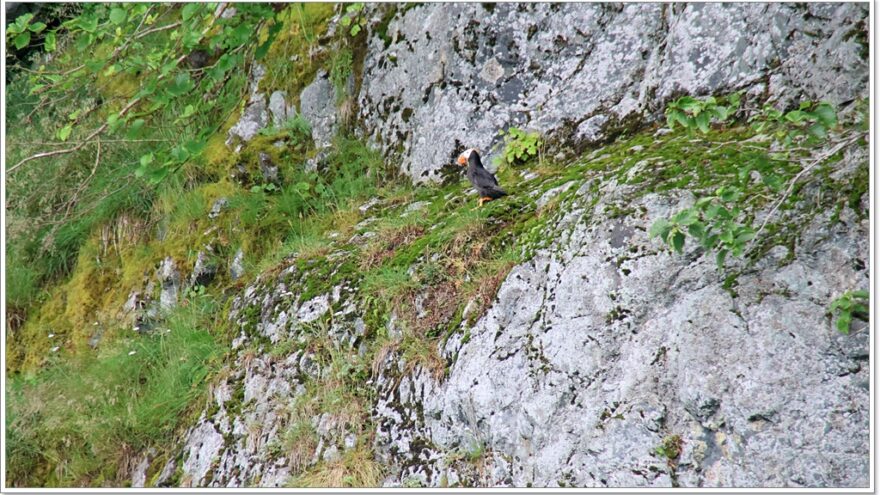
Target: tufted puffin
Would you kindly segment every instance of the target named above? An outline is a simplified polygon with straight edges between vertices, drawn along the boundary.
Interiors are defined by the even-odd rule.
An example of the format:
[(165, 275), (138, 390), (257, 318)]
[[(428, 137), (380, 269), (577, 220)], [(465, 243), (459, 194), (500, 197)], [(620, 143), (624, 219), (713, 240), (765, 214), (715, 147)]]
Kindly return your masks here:
[(457, 161), (459, 165), (467, 165), (467, 178), (475, 188), (481, 196), (479, 200), (479, 207), (485, 202), (505, 196), (507, 193), (499, 187), (496, 177), (482, 166), (478, 150), (472, 148), (466, 150), (459, 156)]

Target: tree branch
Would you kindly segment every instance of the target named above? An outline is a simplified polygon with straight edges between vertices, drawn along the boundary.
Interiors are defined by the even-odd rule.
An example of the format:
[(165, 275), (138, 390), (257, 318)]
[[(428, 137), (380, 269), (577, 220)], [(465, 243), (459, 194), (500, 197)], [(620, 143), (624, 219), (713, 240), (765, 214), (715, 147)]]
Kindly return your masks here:
[[(38, 153), (25, 158), (6, 170), (7, 175), (14, 173), (18, 168), (27, 163), (34, 160), (67, 154), (77, 151), (103, 133), (110, 125), (106, 122), (89, 134), (85, 139), (75, 146), (64, 149)], [(202, 38), (213, 27), (216, 21), (222, 14), (228, 4), (225, 2), (220, 4), (210, 22), (201, 33)], [(143, 97), (139, 97), (132, 100), (117, 114), (120, 119), (127, 114), (132, 108), (142, 101)], [(187, 54), (183, 54), (176, 59), (174, 63), (175, 66), (179, 65), (187, 56)], [(161, 81), (166, 75), (162, 74), (156, 80)]]

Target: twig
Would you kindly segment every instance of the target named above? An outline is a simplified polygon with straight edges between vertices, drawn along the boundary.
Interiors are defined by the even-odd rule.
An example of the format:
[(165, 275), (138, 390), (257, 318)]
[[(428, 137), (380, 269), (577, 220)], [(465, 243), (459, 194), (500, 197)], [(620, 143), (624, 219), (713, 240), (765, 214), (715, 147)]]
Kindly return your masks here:
[(97, 148), (95, 161), (89, 176), (83, 181), (80, 184), (67, 203), (67, 207), (64, 214), (64, 220), (68, 217), (72, 208), (74, 207), (78, 199), (79, 195), (86, 187), (94, 176), (100, 163), (101, 155), (101, 140), (99, 139), (94, 142), (97, 144)]
[(792, 178), (785, 192), (776, 202), (770, 211), (765, 217), (761, 225), (755, 234), (751, 242), (754, 243), (778, 209), (791, 194), (798, 180), (816, 166), (822, 163), (828, 158), (832, 156), (844, 148), (863, 136), (863, 133), (858, 133), (853, 136), (838, 143), (837, 145), (821, 154)]
[[(131, 139), (133, 140), (125, 139), (103, 139), (100, 143), (136, 143), (159, 142), (166, 142), (173, 141), (170, 139)], [(80, 141), (62, 142), (37, 142), (15, 141), (10, 141), (6, 144), (21, 145), (57, 146), (68, 145), (75, 143), (79, 145)]]

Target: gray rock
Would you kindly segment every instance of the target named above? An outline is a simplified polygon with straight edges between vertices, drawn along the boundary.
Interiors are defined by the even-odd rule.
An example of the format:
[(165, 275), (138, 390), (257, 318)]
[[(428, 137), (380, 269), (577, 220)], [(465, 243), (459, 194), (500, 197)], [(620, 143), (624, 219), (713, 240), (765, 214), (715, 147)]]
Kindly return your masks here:
[(274, 164), (270, 157), (267, 153), (261, 152), (259, 155), (260, 168), (264, 183), (270, 183), (278, 185), (280, 184), (280, 175), (278, 166)]
[(286, 100), (287, 96), (286, 92), (282, 91), (274, 91), (269, 98), (268, 109), (272, 117), (272, 124), (276, 127), (280, 128), (290, 119), (296, 116), (296, 110), (294, 106), (288, 104)]
[(212, 423), (208, 422), (203, 422), (192, 433), (190, 438), (191, 442), (185, 454), (185, 459), (183, 465), (183, 470), (191, 476), (189, 486), (201, 486), (202, 481), (214, 462), (215, 457), (219, 452), (224, 443), (223, 436), (217, 431)]
[(218, 271), (218, 267), (216, 262), (211, 255), (211, 246), (206, 246), (205, 250), (199, 252), (190, 277), (190, 286), (206, 286), (214, 279)]
[(315, 156), (311, 158), (306, 161), (305, 170), (311, 172), (318, 171), (316, 170), (323, 169), (327, 164), (327, 160), (329, 156), (329, 151), (325, 148), (318, 151)]
[(228, 205), (228, 198), (222, 197), (215, 200), (209, 213), (208, 214), (209, 219), (216, 219)]
[(244, 261), (244, 254), (243, 249), (239, 248), (236, 253), (230, 265), (230, 277), (233, 281), (237, 280), (243, 276), (245, 272)]
[[(808, 486), (868, 486), (868, 372), (862, 364), (870, 353), (866, 337), (844, 338), (832, 329), (825, 315), (828, 294), (861, 284), (864, 277), (845, 260), (868, 259), (867, 221), (832, 236), (804, 237), (791, 264), (769, 263), (759, 271), (740, 275), (736, 299), (723, 287), (724, 279), (708, 258), (693, 261), (658, 250), (644, 233), (656, 217), (672, 210), (650, 194), (636, 203), (648, 213), (620, 218), (588, 218), (594, 213), (575, 209), (567, 214), (570, 232), (528, 262), (514, 268), (499, 289), (495, 303), (472, 328), (445, 380), (437, 382), (421, 369), (399, 379), (400, 360), (387, 358), (378, 382), (376, 450), (383, 462), (393, 468), (386, 485), (402, 484), (419, 469), (427, 485), (438, 486), (443, 458), (463, 445), (477, 443), (508, 461), (494, 466), (486, 485), (539, 486), (669, 486), (673, 483), (665, 459), (654, 451), (668, 436), (679, 435), (685, 447), (674, 474), (683, 486), (788, 486), (792, 483)], [(626, 276), (606, 261), (634, 252), (644, 253), (625, 262)], [(826, 218), (817, 218), (803, 232), (821, 232)], [(432, 445), (427, 458), (421, 448)]]
[(363, 215), (366, 215), (368, 211), (376, 206), (382, 202), (378, 197), (374, 197), (370, 199), (370, 200), (358, 207), (359, 212)]
[(157, 279), (161, 285), (159, 302), (161, 310), (168, 310), (176, 306), (181, 286), (181, 277), (172, 257), (166, 257), (161, 264), (157, 272)]
[(408, 205), (403, 211), (402, 216), (406, 216), (408, 215), (422, 210), (432, 203), (428, 201), (418, 201)]
[(246, 142), (253, 138), (261, 130), (269, 124), (269, 113), (264, 98), (258, 96), (244, 111), (239, 121), (229, 129), (226, 145), (228, 146), (234, 143), (236, 138)]
[(315, 80), (302, 91), (300, 101), (300, 109), (302, 114), (312, 127), (312, 137), (316, 147), (320, 149), (329, 146), (332, 138), (336, 131), (337, 116), (335, 104), (335, 94), (327, 73), (322, 70), (316, 75)]
[[(403, 325), (393, 313), (385, 325), (389, 345), (374, 360), (368, 382), (375, 458), (386, 470), (385, 486), (648, 487), (867, 486), (870, 480), (870, 333), (859, 321), (849, 336), (837, 334), (825, 313), (831, 295), (868, 284), (869, 220), (847, 206), (834, 227), (828, 227), (830, 210), (809, 221), (793, 247), (778, 247), (739, 274), (734, 290), (712, 260), (691, 247), (684, 256), (672, 254), (646, 234), (653, 221), (695, 203), (688, 191), (628, 196), (638, 185), (622, 185), (623, 176), (608, 173), (605, 179), (578, 179), (547, 192), (537, 179), (523, 185), (523, 194), (545, 203), (565, 190), (572, 199), (546, 223), (548, 244), (509, 272), (481, 317), (470, 304), (461, 323), (436, 348), (449, 367), (442, 380), (405, 355)], [(359, 100), (361, 131), (417, 182), (435, 180), (438, 169), (466, 145), (488, 150), (500, 144), (497, 131), (509, 126), (538, 129), (564, 148), (547, 155), (574, 156), (590, 141), (612, 138), (628, 122), (656, 122), (669, 98), (682, 94), (719, 94), (743, 88), (751, 104), (765, 95), (781, 106), (794, 99), (843, 101), (866, 93), (867, 67), (854, 33), (866, 19), (867, 8), (854, 4), (567, 4), (425, 5), (400, 11), (386, 27), (390, 45), (370, 34)], [(196, 486), (280, 486), (297, 473), (277, 448), (289, 425), (291, 405), (335, 372), (316, 348), (365, 353), (365, 341), (379, 329), (369, 328), (357, 279), (336, 283), (326, 295), (305, 295), (305, 269), (292, 262), (289, 267), (263, 274), (233, 301), (229, 319), (239, 332), (232, 342), (230, 370), (212, 388), (211, 402), (180, 442), (182, 479)], [(358, 441), (345, 422), (326, 412), (306, 419), (319, 437), (299, 468), (335, 461)], [(323, 72), (302, 92), (303, 109), (319, 147), (327, 146), (337, 124), (332, 87)], [(829, 177), (836, 181), (868, 166), (865, 152), (845, 154)], [(672, 464), (656, 448), (677, 436), (683, 442), (680, 457)], [(349, 242), (363, 243), (376, 236), (367, 218)], [(629, 174), (644, 174), (655, 162), (645, 157)], [(178, 465), (167, 463), (159, 480), (169, 480)], [(339, 249), (327, 257), (329, 264), (347, 255)], [(868, 210), (866, 195), (855, 209)], [(601, 147), (586, 158), (605, 156)]]
[[(628, 118), (641, 122), (662, 119), (665, 103), (677, 94), (725, 94), (743, 88), (750, 99), (766, 93), (771, 101), (785, 106), (795, 99), (828, 100), (838, 105), (863, 93), (868, 75), (867, 59), (861, 57), (858, 33), (863, 32), (868, 9), (859, 4), (622, 4), (498, 4), (488, 12), (481, 4), (430, 4), (396, 15), (387, 26), (388, 45), (377, 36), (370, 37), (358, 107), (369, 138), (381, 146), (383, 154), (418, 182), (440, 179), (439, 170), (464, 146), (488, 150), (501, 144), (497, 132), (512, 126), (536, 129), (558, 142), (580, 146), (611, 137)], [(424, 33), (447, 33), (443, 37)]]

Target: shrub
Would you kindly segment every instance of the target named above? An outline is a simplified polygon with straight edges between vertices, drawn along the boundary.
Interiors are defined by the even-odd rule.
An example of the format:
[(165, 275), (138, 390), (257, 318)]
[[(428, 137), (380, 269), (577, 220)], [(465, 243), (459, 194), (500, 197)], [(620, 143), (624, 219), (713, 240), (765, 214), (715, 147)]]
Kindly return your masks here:
[(869, 300), (869, 291), (861, 290), (856, 291), (847, 291), (833, 301), (829, 307), (828, 314), (833, 314), (836, 310), (838, 313), (836, 327), (838, 331), (845, 334), (849, 334), (850, 324), (854, 315), (867, 320), (869, 314), (869, 310), (867, 304)]
[(543, 141), (539, 132), (527, 132), (512, 126), (506, 133), (502, 131), (501, 134), (504, 138), (505, 145), (502, 154), (503, 161), (511, 165), (524, 163), (533, 158), (539, 156), (543, 148)]

